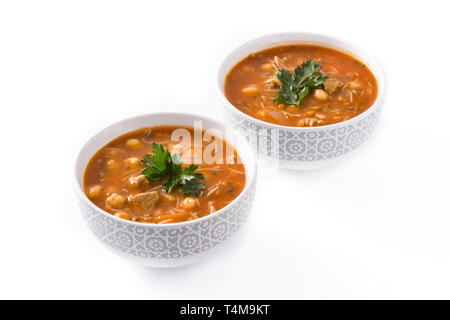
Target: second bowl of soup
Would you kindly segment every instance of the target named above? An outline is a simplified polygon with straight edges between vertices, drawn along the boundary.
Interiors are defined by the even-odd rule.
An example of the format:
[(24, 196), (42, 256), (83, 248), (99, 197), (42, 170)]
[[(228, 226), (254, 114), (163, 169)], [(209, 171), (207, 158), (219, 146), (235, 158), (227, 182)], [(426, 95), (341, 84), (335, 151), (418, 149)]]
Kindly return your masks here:
[(218, 83), (219, 91), (225, 106), (226, 116), (230, 124), (241, 131), (260, 152), (280, 161), (282, 167), (294, 169), (308, 169), (322, 167), (338, 160), (361, 145), (370, 135), (377, 121), (381, 111), (384, 89), (384, 78), (382, 70), (374, 59), (361, 52), (358, 48), (333, 38), (309, 33), (282, 33), (263, 37), (250, 41), (234, 51), (226, 58), (219, 71)]

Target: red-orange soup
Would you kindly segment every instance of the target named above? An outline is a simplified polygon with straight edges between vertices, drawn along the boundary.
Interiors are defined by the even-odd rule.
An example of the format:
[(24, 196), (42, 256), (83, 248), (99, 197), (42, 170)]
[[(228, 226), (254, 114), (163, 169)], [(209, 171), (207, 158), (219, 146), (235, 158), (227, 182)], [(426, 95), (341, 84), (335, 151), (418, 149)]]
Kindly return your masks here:
[[(178, 153), (183, 156), (183, 167), (188, 166), (194, 158), (189, 151), (187, 147), (178, 141), (173, 141), (171, 136), (173, 131), (180, 128), (188, 130), (193, 138), (193, 128), (189, 127), (159, 126), (150, 128), (143, 128), (123, 135), (110, 142), (98, 151), (90, 160), (84, 173), (84, 190), (89, 199), (100, 208), (120, 218), (138, 222), (163, 224), (188, 221), (208, 215), (224, 207), (234, 200), (244, 189), (246, 182), (245, 169), (240, 157), (234, 148), (222, 139), (214, 142), (222, 144), (224, 151), (227, 147), (231, 152), (223, 152), (223, 163), (199, 164), (199, 168), (196, 172), (202, 173), (205, 179), (201, 182), (205, 185), (198, 198), (190, 195), (186, 195), (179, 189), (169, 193), (163, 190), (161, 182), (147, 179), (142, 173), (145, 166), (140, 162), (145, 154), (152, 154), (152, 143), (162, 144), (171, 154)], [(144, 206), (140, 204), (136, 206), (136, 200), (140, 197), (144, 197)], [(201, 149), (203, 153), (206, 147), (211, 143), (203, 140)], [(191, 144), (191, 151), (193, 156), (194, 143)], [(146, 194), (151, 198), (145, 198)]]
[[(297, 127), (306, 127), (327, 125), (344, 121), (354, 117), (365, 111), (375, 102), (378, 92), (376, 79), (367, 66), (356, 58), (343, 52), (326, 47), (314, 45), (286, 45), (265, 50), (250, 55), (233, 67), (226, 77), (224, 87), (225, 95), (232, 105), (243, 112), (257, 119), (279, 125)], [(299, 106), (294, 104), (289, 105), (272, 101), (277, 97), (281, 83), (276, 76), (278, 70), (283, 69), (293, 73), (294, 67), (301, 66), (307, 60), (312, 60), (319, 65), (322, 75), (328, 76), (322, 87), (314, 90), (302, 100)]]

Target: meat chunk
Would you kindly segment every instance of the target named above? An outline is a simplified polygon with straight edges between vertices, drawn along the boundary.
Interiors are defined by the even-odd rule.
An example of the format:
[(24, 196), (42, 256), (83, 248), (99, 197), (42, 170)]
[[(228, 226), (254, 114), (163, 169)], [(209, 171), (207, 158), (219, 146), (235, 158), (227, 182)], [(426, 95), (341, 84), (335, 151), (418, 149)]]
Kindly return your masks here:
[(136, 189), (139, 187), (147, 187), (149, 186), (149, 182), (145, 176), (143, 175), (137, 175), (139, 176), (131, 177), (129, 180), (130, 186)]
[(340, 80), (331, 78), (324, 81), (324, 83), (323, 83), (325, 91), (329, 94), (331, 94), (337, 91), (337, 90), (342, 84), (342, 82)]
[(153, 209), (159, 199), (159, 193), (156, 191), (151, 191), (149, 192), (141, 193), (134, 195), (130, 195), (128, 198), (128, 202), (130, 206), (138, 210), (143, 211), (147, 211)]

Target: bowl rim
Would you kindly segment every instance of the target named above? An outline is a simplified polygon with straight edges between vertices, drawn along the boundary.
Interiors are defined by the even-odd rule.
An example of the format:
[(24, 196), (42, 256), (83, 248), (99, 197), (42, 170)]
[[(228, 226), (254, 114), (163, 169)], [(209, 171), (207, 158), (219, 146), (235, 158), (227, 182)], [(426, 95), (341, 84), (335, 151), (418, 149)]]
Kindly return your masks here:
[[(365, 50), (352, 42), (333, 36), (325, 34), (312, 32), (280, 32), (276, 33), (267, 34), (254, 38), (243, 43), (228, 53), (222, 61), (217, 72), (217, 77), (216, 88), (223, 103), (234, 112), (239, 114), (248, 120), (255, 122), (263, 126), (283, 130), (308, 131), (321, 131), (319, 130), (338, 128), (356, 122), (372, 112), (378, 106), (383, 103), (385, 92), (386, 80), (384, 71), (379, 62), (372, 56), (367, 54)], [(378, 89), (377, 97), (373, 104), (360, 114), (350, 119), (335, 123), (321, 126), (309, 127), (297, 127), (280, 125), (260, 120), (249, 115), (240, 110), (231, 103), (224, 94), (224, 85), (221, 85), (222, 79), (225, 84), (225, 80), (231, 69), (235, 67), (237, 63), (241, 62), (244, 58), (241, 59), (230, 68), (225, 69), (225, 63), (234, 55), (253, 43), (261, 40), (287, 36), (312, 37), (316, 37), (327, 40), (327, 41), (320, 40), (273, 40), (271, 44), (266, 47), (269, 48), (273, 45), (278, 44), (282, 45), (283, 42), (291, 41), (296, 42), (305, 41), (319, 45), (323, 44), (334, 49), (345, 53), (350, 54), (366, 63), (377, 81)], [(358, 54), (341, 46), (326, 42), (328, 41), (335, 41), (346, 47), (355, 48)], [(260, 49), (256, 51), (248, 51), (248, 53), (261, 51), (265, 49)], [(377, 68), (377, 72), (372, 71)]]
[[(102, 214), (119, 222), (145, 228), (165, 228), (178, 227), (202, 222), (215, 216), (219, 215), (229, 208), (233, 206), (250, 191), (256, 178), (257, 167), (255, 155), (249, 144), (241, 133), (221, 122), (209, 117), (187, 112), (156, 112), (150, 113), (142, 114), (117, 121), (98, 131), (87, 140), (83, 145), (77, 155), (74, 163), (73, 176), (75, 186), (75, 190), (81, 200), (88, 205), (91, 209), (96, 210)], [(242, 146), (245, 145), (247, 161), (241, 156), (246, 172), (246, 183), (242, 192), (227, 205), (211, 214), (195, 219), (188, 221), (179, 222), (164, 224), (149, 223), (133, 221), (128, 220), (117, 217), (97, 206), (90, 200), (84, 192), (82, 186), (84, 175), (86, 168), (83, 168), (83, 175), (80, 182), (78, 176), (77, 169), (81, 160), (82, 156), (90, 142), (103, 133), (123, 123), (131, 122), (138, 119), (153, 116), (164, 116), (187, 117), (198, 117), (198, 120), (203, 120), (210, 121), (211, 123), (220, 125), (228, 131), (229, 130), (239, 140), (239, 146), (233, 145), (237, 152), (241, 154)], [(165, 125), (164, 122), (153, 126)], [(240, 145), (241, 150), (238, 149)], [(138, 130), (139, 128), (134, 129)]]

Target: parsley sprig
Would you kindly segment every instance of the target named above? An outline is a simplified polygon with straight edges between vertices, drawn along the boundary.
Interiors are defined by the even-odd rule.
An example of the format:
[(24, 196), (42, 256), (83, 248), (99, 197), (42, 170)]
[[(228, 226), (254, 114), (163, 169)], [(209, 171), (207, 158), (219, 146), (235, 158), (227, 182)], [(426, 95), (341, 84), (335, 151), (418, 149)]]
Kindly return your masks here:
[(204, 180), (203, 174), (194, 172), (200, 167), (192, 164), (191, 165), (183, 169), (180, 154), (176, 153), (171, 155), (168, 150), (164, 148), (162, 144), (152, 143), (153, 155), (147, 154), (142, 158), (142, 164), (147, 167), (142, 172), (148, 180), (163, 180), (162, 185), (165, 192), (170, 193), (179, 187), (180, 187), (184, 194), (198, 197), (200, 193), (205, 187), (201, 181)]
[(282, 84), (281, 89), (274, 101), (291, 105), (295, 105), (299, 106), (301, 101), (310, 93), (311, 89), (319, 88), (323, 88), (323, 82), (329, 77), (323, 76), (320, 72), (320, 66), (312, 60), (305, 61), (300, 68), (298, 65), (294, 70), (294, 74), (284, 69), (279, 69), (276, 75)]

